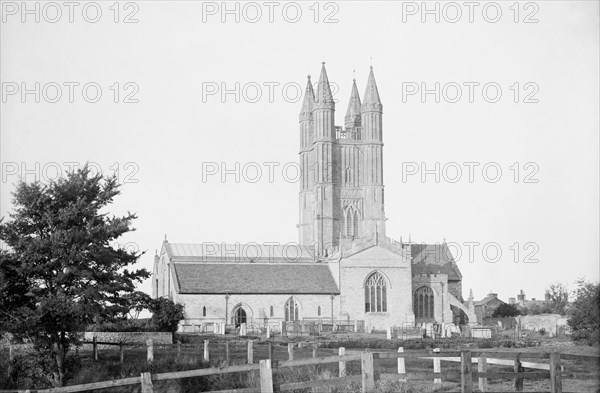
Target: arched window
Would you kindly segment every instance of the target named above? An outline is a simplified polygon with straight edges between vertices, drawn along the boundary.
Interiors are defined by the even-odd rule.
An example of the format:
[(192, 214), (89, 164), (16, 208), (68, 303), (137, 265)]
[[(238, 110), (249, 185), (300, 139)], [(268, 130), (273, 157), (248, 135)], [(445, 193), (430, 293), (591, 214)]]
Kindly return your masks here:
[(343, 229), (343, 236), (347, 238), (353, 238), (358, 237), (358, 233), (359, 217), (357, 209), (353, 206), (348, 206), (344, 207), (343, 214), (343, 219), (344, 221), (342, 231)]
[(417, 289), (414, 294), (413, 303), (414, 312), (416, 318), (434, 318), (434, 294), (432, 289), (428, 286), (424, 286)]
[(365, 312), (387, 312), (387, 286), (384, 277), (380, 273), (376, 272), (369, 276), (365, 284)]
[(233, 315), (233, 322), (235, 326), (235, 327), (239, 327), (242, 323), (246, 323), (247, 321), (247, 315), (244, 309), (240, 306), (234, 310)]
[(293, 297), (290, 297), (286, 303), (285, 306), (285, 321), (294, 321), (299, 320), (299, 309), (298, 304)]
[(318, 315), (319, 316), (321, 316), (321, 306), (318, 306), (318, 311), (317, 309)]
[(273, 317), (274, 315), (274, 309), (272, 305), (270, 307), (270, 317)]
[(202, 316), (205, 317), (206, 317), (206, 315), (207, 311), (205, 305), (202, 310)]

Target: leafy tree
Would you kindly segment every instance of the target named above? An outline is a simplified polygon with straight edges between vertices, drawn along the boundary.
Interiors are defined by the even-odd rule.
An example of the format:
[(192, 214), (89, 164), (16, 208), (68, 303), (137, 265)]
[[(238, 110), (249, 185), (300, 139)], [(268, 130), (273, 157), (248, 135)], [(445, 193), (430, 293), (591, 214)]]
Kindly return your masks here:
[(135, 263), (142, 254), (111, 246), (111, 242), (132, 230), (131, 223), (137, 216), (130, 213), (123, 217), (110, 216), (102, 211), (120, 194), (120, 187), (115, 176), (106, 178), (101, 175), (92, 175), (87, 165), (82, 169), (70, 172), (64, 177), (46, 184), (19, 182), (13, 195), (14, 210), (7, 222), (0, 221), (0, 240), (4, 241), (8, 248), (0, 253), (0, 329), (30, 338), (40, 352), (51, 353), (54, 360), (57, 385), (62, 385), (65, 378), (65, 359), (69, 347), (78, 342), (78, 335), (86, 325), (126, 314), (130, 308), (130, 299), (125, 295), (134, 291), (136, 282), (150, 276), (146, 269), (128, 270), (128, 266)]
[(148, 308), (153, 313), (152, 322), (159, 330), (164, 331), (175, 332), (180, 321), (185, 318), (183, 311), (185, 306), (175, 303), (171, 300), (166, 298), (159, 297), (150, 301)]
[(600, 343), (600, 284), (588, 282), (583, 279), (577, 281), (578, 287), (575, 292), (575, 300), (569, 309), (569, 317), (567, 322), (572, 331), (572, 338), (576, 341), (591, 345)]
[(567, 286), (561, 283), (555, 283), (551, 284), (547, 292), (546, 299), (547, 307), (550, 311), (550, 312), (562, 315), (566, 315), (567, 308), (569, 304), (569, 292)]
[(512, 317), (520, 315), (521, 313), (517, 306), (512, 304), (502, 303), (504, 304), (499, 305), (494, 311), (492, 315), (493, 318)]

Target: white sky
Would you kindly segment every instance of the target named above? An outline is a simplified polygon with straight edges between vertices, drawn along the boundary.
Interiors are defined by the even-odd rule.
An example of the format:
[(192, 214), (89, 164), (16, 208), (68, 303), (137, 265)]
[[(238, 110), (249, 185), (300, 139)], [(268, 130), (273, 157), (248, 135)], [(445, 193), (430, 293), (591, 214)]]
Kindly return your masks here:
[[(454, 242), (462, 245), (459, 266), (463, 274), (463, 296), (472, 288), (478, 300), (492, 289), (505, 299), (523, 289), (529, 297), (543, 298), (544, 288), (556, 281), (573, 285), (575, 278), (599, 279), (599, 76), (599, 9), (597, 1), (541, 1), (519, 4), (519, 23), (514, 22), (513, 2), (497, 2), (503, 13), (498, 23), (487, 23), (481, 14), (486, 2), (478, 3), (470, 24), (466, 5), (458, 23), (435, 22), (431, 14), (423, 24), (419, 14), (402, 16), (414, 3), (385, 1), (320, 3), (317, 24), (312, 2), (298, 2), (302, 15), (298, 23), (286, 22), (281, 11), (286, 5), (289, 19), (294, 17), (294, 3), (277, 3), (271, 24), (268, 19), (269, 7), (258, 1), (263, 17), (256, 23), (248, 23), (255, 10), (240, 4), (240, 23), (231, 14), (223, 24), (220, 15), (202, 14), (221, 3), (148, 1), (120, 3), (119, 23), (114, 23), (111, 2), (99, 2), (103, 13), (98, 23), (85, 22), (81, 12), (86, 2), (79, 3), (69, 24), (67, 6), (57, 24), (48, 22), (56, 13), (40, 2), (40, 23), (30, 14), (21, 22), (21, 2), (2, 2), (1, 75), (4, 96), (1, 113), (1, 217), (11, 211), (10, 194), (24, 169), (31, 170), (26, 179), (55, 177), (57, 165), (65, 171), (68, 162), (95, 162), (107, 173), (118, 166), (122, 180), (129, 180), (112, 210), (116, 213), (138, 212), (137, 230), (122, 240), (147, 251), (138, 265), (151, 269), (153, 256), (166, 233), (170, 242), (297, 242), (298, 184), (284, 180), (280, 167), (297, 161), (299, 100), (283, 99), (282, 86), (289, 82), (304, 87), (308, 72), (317, 80), (321, 61), (326, 60), (330, 81), (339, 86), (336, 123), (342, 126), (354, 71), (363, 96), (371, 58), (384, 108), (384, 173), (388, 236), (421, 242)], [(227, 165), (278, 162), (272, 183), (265, 174), (257, 183), (213, 176), (202, 182), (203, 162)], [(448, 86), (448, 94), (454, 97), (453, 82), (463, 86), (463, 98), (456, 104), (428, 95), (423, 103), (418, 95), (403, 98), (403, 85), (413, 82), (431, 89), (436, 82)], [(28, 89), (53, 83), (61, 84), (63, 96), (57, 103), (6, 94), (24, 81)], [(219, 94), (202, 98), (203, 83), (233, 89), (236, 82), (247, 87), (247, 96), (254, 96), (253, 82), (262, 87), (262, 98), (255, 103), (229, 95), (222, 103)], [(430, 175), (422, 182), (419, 174), (406, 176), (406, 168), (423, 162), (428, 169), (446, 166), (448, 178), (455, 175), (448, 163), (460, 163), (464, 173), (456, 184)], [(113, 83), (120, 83), (120, 102), (133, 88), (123, 89), (126, 82), (136, 83), (138, 103), (113, 103)], [(83, 100), (80, 86), (95, 81), (102, 89), (102, 98), (95, 104)], [(484, 101), (480, 86), (493, 81), (503, 89), (497, 104)], [(493, 184), (484, 180), (481, 169), (487, 162), (502, 168), (501, 180)], [(502, 249), (502, 257), (495, 264), (482, 255), (482, 246), (494, 242)], [(66, 82), (78, 82), (73, 103), (69, 103)], [(473, 103), (468, 102), (466, 82), (477, 82)], [(479, 162), (471, 183), (464, 162)], [(536, 103), (521, 102), (537, 85)], [(123, 17), (134, 11), (138, 23), (122, 24)], [(513, 101), (514, 82), (520, 83), (519, 104)], [(477, 242), (471, 264), (466, 243)], [(440, 2), (448, 20), (456, 10)], [(520, 164), (518, 183), (513, 182), (515, 161)], [(269, 103), (268, 84), (274, 82), (274, 99)], [(523, 263), (532, 250), (538, 263)], [(520, 243), (520, 254), (515, 262), (513, 243)], [(525, 183), (525, 176), (533, 173), (537, 183)], [(494, 5), (487, 5), (489, 19), (494, 17)], [(55, 94), (51, 84), (46, 91), (50, 101)], [(322, 23), (330, 13), (337, 23)], [(528, 14), (538, 23), (522, 23)], [(93, 4), (86, 15), (94, 18)]]

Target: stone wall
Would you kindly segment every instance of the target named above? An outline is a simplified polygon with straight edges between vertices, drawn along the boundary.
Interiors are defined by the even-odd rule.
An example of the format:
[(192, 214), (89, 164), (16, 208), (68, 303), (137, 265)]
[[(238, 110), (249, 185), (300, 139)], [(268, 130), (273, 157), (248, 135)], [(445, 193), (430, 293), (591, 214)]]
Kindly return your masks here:
[[(117, 343), (121, 341), (125, 343), (141, 343), (146, 344), (146, 340), (152, 339), (155, 344), (173, 344), (172, 333), (168, 332), (85, 332), (83, 339), (85, 341), (92, 341), (94, 336), (96, 336), (98, 342), (113, 342)], [(86, 346), (92, 346), (87, 344), (86, 344)]]
[(538, 315), (533, 315), (519, 316), (515, 317), (517, 322), (520, 323), (521, 329), (525, 330), (529, 330), (538, 331), (543, 328), (549, 335), (551, 338), (557, 334), (557, 328), (563, 326), (567, 326), (567, 318), (558, 314), (540, 314)]

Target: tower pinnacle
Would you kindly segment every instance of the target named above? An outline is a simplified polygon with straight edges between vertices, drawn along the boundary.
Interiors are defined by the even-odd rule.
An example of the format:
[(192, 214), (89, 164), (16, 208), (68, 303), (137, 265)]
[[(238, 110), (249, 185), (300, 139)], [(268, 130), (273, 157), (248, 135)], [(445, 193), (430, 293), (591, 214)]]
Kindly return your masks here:
[(319, 80), (316, 99), (316, 103), (318, 107), (323, 108), (327, 108), (334, 109), (334, 102), (327, 74), (325, 67), (325, 62), (322, 62), (322, 66)]
[(345, 118), (345, 129), (351, 129), (355, 127), (360, 126), (361, 122), (361, 101), (359, 96), (358, 89), (354, 78), (349, 102)]
[(310, 116), (314, 107), (315, 100), (314, 91), (312, 86), (310, 74), (307, 77), (307, 85), (305, 91), (304, 99), (301, 111), (300, 116)]
[(382, 106), (378, 90), (373, 71), (373, 67), (371, 65), (369, 75), (367, 83), (366, 91), (364, 97), (363, 106), (368, 110), (382, 110)]

